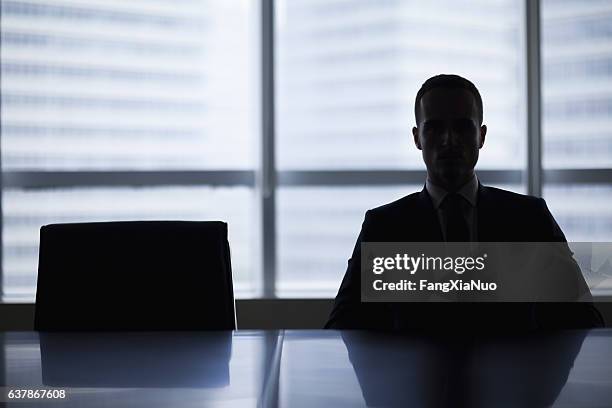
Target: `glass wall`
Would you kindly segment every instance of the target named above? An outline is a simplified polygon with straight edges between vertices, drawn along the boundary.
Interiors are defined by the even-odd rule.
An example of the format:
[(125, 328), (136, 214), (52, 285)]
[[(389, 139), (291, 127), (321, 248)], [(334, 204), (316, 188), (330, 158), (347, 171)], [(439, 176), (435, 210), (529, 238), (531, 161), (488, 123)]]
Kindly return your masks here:
[[(4, 302), (34, 300), (39, 228), (46, 223), (148, 219), (221, 220), (228, 222), (237, 297), (258, 297), (266, 286), (278, 297), (331, 297), (337, 291), (366, 211), (423, 188), (425, 166), (412, 138), (414, 97), (423, 80), (440, 73), (456, 73), (471, 79), (481, 91), (488, 134), (477, 168), (483, 174), (494, 174), (492, 185), (526, 194), (526, 113), (525, 2), (512, 0), (274, 0), (274, 88), (263, 90), (261, 64), (266, 44), (261, 44), (261, 0), (136, 0), (127, 2), (116, 0), (35, 1), (2, 0), (1, 51), (2, 284)], [(541, 0), (543, 195), (570, 241), (612, 241), (612, 125), (612, 5), (609, 1)], [(263, 144), (261, 131), (262, 93), (275, 92), (275, 142), (264, 149), (274, 149), (274, 212), (262, 211), (263, 192), (259, 184)], [(261, 269), (264, 242), (273, 242), (264, 264), (277, 266), (267, 271)]]
[[(240, 187), (224, 186), (222, 176), (213, 188), (207, 175), (221, 170), (254, 172), (259, 131), (259, 9), (254, 1), (143, 1), (93, 0), (29, 2), (2, 0), (2, 66), (1, 158), (5, 184), (2, 198), (3, 288), (5, 301), (32, 301), (35, 293), (39, 227), (47, 223), (60, 222), (155, 219), (218, 220), (228, 221), (237, 293), (250, 294), (258, 285), (256, 194), (253, 185)], [(178, 185), (159, 185), (158, 176), (173, 180)], [(204, 171), (197, 182), (190, 181), (196, 171)]]
[(543, 103), (543, 166), (546, 171), (559, 171), (566, 176), (549, 183), (545, 182), (543, 191), (545, 197), (569, 241), (612, 241), (612, 189), (610, 176), (605, 176), (612, 168), (612, 24), (612, 5), (609, 1), (545, 0), (542, 4), (542, 69)]

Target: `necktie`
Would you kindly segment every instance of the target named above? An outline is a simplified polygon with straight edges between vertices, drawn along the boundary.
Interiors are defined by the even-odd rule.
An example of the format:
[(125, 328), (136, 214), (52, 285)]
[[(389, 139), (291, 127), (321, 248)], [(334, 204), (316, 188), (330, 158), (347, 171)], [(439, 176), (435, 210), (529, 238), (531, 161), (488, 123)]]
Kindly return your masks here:
[(468, 225), (464, 215), (464, 206), (467, 204), (465, 199), (460, 194), (454, 193), (449, 193), (444, 199), (441, 206), (446, 222), (446, 242), (470, 242), (470, 237)]

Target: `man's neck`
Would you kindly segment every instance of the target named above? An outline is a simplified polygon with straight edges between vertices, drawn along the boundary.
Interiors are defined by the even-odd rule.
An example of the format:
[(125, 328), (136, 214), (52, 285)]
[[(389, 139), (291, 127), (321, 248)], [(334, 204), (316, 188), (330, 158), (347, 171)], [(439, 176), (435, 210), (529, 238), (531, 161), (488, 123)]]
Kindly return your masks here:
[(428, 172), (427, 176), (430, 182), (438, 187), (442, 188), (448, 192), (456, 192), (460, 190), (460, 189), (474, 178), (475, 174), (473, 171), (465, 177), (450, 180), (450, 179), (443, 180), (434, 177), (432, 178)]

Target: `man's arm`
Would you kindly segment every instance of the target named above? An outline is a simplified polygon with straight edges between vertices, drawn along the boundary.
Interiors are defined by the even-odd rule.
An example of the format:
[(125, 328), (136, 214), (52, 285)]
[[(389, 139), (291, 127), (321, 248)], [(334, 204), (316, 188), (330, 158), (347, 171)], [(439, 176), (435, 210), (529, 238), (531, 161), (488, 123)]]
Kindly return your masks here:
[(333, 329), (387, 329), (392, 328), (392, 322), (390, 313), (387, 305), (383, 303), (361, 303), (361, 242), (368, 242), (373, 238), (373, 225), (371, 213), (368, 211), (365, 216), (361, 231), (358, 237), (351, 257), (348, 262), (348, 266), (340, 288), (334, 302), (334, 307), (324, 328)]
[[(604, 327), (605, 323), (603, 317), (591, 301), (575, 301), (573, 302), (544, 302), (536, 304), (535, 314), (536, 320), (539, 327), (545, 329), (572, 329), (600, 327)], [(565, 236), (558, 224), (549, 210), (544, 200), (540, 199), (542, 218), (546, 224), (545, 228), (547, 235), (543, 241), (564, 243), (565, 245), (559, 248), (566, 250), (566, 256), (570, 264), (576, 266), (570, 270), (576, 276), (565, 276), (556, 278), (549, 283), (554, 284), (557, 279), (574, 281), (576, 297), (590, 298), (590, 291), (579, 267), (576, 263), (573, 257)], [(566, 269), (560, 273), (570, 273)]]

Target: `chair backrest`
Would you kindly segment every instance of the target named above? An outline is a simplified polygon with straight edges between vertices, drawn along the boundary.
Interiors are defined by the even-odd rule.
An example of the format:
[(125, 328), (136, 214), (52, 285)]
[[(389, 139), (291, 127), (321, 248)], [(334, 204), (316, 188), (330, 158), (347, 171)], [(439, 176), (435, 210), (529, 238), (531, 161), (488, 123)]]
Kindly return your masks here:
[(35, 316), (35, 329), (41, 331), (103, 331), (120, 330), (124, 331), (159, 330), (223, 330), (235, 328), (235, 314), (229, 245), (227, 239), (227, 224), (223, 222), (138, 221), (132, 222), (77, 223), (45, 225), (41, 229)]

